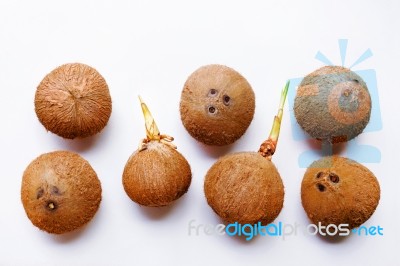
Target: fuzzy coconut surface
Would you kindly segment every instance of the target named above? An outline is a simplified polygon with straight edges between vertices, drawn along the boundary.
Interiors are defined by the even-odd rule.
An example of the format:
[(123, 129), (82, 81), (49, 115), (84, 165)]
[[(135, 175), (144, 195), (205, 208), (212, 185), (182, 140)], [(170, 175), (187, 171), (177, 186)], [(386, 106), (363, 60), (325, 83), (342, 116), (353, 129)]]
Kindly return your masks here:
[(364, 166), (355, 161), (343, 157), (335, 156), (329, 156), (316, 161), (309, 166), (304, 176), (301, 187), (301, 197), (303, 206), (310, 220), (316, 224), (319, 222), (325, 226), (332, 224), (348, 224), (350, 229), (360, 226), (372, 216), (379, 202), (380, 196), (380, 187), (378, 181), (372, 172)]
[(21, 193), (21, 199), (27, 215), (33, 224), (42, 230), (55, 234), (60, 234), (72, 231), (82, 226), (90, 221), (98, 210), (101, 200), (101, 195), (102, 191), (100, 182), (95, 172), (88, 162), (79, 155), (75, 153), (66, 151), (57, 151), (41, 155), (31, 162), (24, 172), (22, 180)]
[(230, 154), (221, 158), (210, 168), (205, 177), (204, 190), (207, 201), (216, 214), (220, 216), (224, 222), (228, 223), (253, 224), (260, 222), (264, 225), (271, 223), (279, 214), (283, 206), (284, 196), (284, 187), (280, 176), (274, 164), (256, 152), (243, 152)]
[(124, 169), (122, 178), (124, 189), (131, 200), (141, 205), (154, 207), (167, 206), (187, 192), (190, 185), (192, 176), (190, 166), (186, 159), (175, 149), (163, 143), (156, 141), (152, 141), (146, 144), (146, 149), (133, 153), (127, 162)]
[(307, 75), (302, 81), (297, 91), (294, 107), (294, 113), (298, 123), (304, 131), (308, 133), (313, 138), (321, 140), (325, 140), (332, 143), (344, 142), (352, 139), (362, 132), (370, 120), (371, 108), (371, 98), (366, 84), (361, 77), (349, 69), (338, 66), (325, 66)]
[(207, 65), (198, 69), (190, 75), (185, 83), (181, 94), (180, 109), (181, 119), (184, 126), (191, 136), (204, 144), (221, 146), (233, 143), (243, 135), (249, 126), (253, 118), (255, 109), (255, 95), (248, 81), (239, 73), (231, 68), (221, 65)]
[(73, 139), (77, 137), (82, 138), (90, 136), (100, 132), (106, 125), (112, 112), (112, 104), (108, 86), (104, 78), (93, 68), (87, 65), (79, 63), (70, 63), (58, 67), (45, 76), (37, 88), (35, 96), (35, 110), (39, 120), (47, 130), (52, 132), (64, 138)]

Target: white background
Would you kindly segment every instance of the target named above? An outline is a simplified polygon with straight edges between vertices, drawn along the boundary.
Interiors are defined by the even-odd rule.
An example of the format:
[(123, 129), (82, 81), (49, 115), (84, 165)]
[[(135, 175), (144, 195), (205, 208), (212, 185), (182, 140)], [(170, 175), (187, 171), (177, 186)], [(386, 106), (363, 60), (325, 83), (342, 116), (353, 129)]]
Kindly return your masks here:
[[(398, 74), (400, 54), (400, 40), (398, 32), (400, 1), (277, 1), (98, 1), (4, 1), (0, 3), (0, 113), (1, 117), (0, 146), (0, 265), (269, 265), (399, 265), (398, 246), (399, 203), (398, 158), (399, 146), (398, 107)], [(383, 125), (383, 130), (362, 134), (357, 141), (378, 147), (383, 157), (380, 163), (366, 164), (378, 177), (382, 189), (380, 205), (365, 226), (379, 225), (384, 228), (384, 236), (366, 237), (351, 236), (339, 241), (327, 241), (320, 237), (299, 235), (287, 238), (259, 237), (250, 242), (226, 236), (188, 236), (188, 222), (195, 218), (195, 224), (216, 224), (221, 222), (207, 205), (203, 192), (203, 182), (206, 171), (219, 156), (234, 151), (255, 151), (268, 134), (278, 104), (280, 91), (287, 79), (304, 76), (324, 64), (313, 58), (319, 50), (337, 64), (341, 63), (337, 40), (342, 38), (349, 39), (346, 63), (352, 63), (369, 47), (375, 55), (355, 68), (376, 70)], [(84, 229), (61, 236), (50, 235), (35, 228), (26, 216), (20, 200), (20, 188), (22, 173), (31, 160), (43, 153), (60, 149), (78, 152), (92, 164), (102, 182), (103, 198), (99, 212)], [(203, 146), (190, 137), (181, 124), (179, 112), (180, 92), (187, 77), (198, 67), (212, 63), (225, 64), (235, 69), (248, 79), (256, 94), (256, 111), (254, 119), (244, 137), (228, 148), (212, 148)], [(113, 110), (108, 126), (98, 135), (88, 139), (68, 141), (46, 131), (36, 118), (33, 104), (35, 89), (43, 77), (54, 68), (67, 62), (81, 62), (95, 67), (105, 78), (109, 86), (113, 102)], [(192, 165), (193, 179), (189, 192), (171, 207), (156, 209), (140, 207), (129, 200), (122, 187), (121, 176), (125, 163), (144, 135), (144, 124), (137, 98), (139, 93), (146, 101), (163, 133), (174, 136), (179, 150)], [(305, 169), (298, 167), (298, 155), (311, 148), (307, 142), (293, 140), (287, 104), (278, 149), (273, 159), (281, 174), (285, 187), (285, 205), (276, 222), (309, 224), (300, 200), (300, 185)]]

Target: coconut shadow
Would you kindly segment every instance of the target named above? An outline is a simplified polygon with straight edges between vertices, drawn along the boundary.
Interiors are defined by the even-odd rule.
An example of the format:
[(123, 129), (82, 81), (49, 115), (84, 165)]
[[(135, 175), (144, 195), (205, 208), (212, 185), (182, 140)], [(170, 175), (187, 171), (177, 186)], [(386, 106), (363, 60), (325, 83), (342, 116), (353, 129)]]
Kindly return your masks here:
[(156, 207), (152, 207), (140, 205), (135, 203), (136, 206), (143, 215), (152, 220), (160, 220), (173, 213), (174, 209), (176, 208), (180, 208), (179, 206), (183, 204), (184, 204), (183, 199), (186, 196), (184, 195), (170, 204), (166, 206)]
[(220, 146), (214, 146), (208, 145), (198, 142), (197, 141), (196, 146), (199, 148), (195, 150), (199, 150), (203, 152), (207, 157), (211, 157), (215, 159), (217, 159), (224, 155), (228, 154), (233, 149), (234, 143), (228, 145)]
[(348, 142), (343, 142), (335, 143), (333, 144), (327, 141), (318, 140), (316, 139), (310, 138), (306, 140), (306, 141), (308, 145), (312, 150), (316, 154), (319, 156), (324, 156), (339, 155), (346, 150), (346, 148), (348, 144)]
[(96, 213), (92, 218), (92, 219), (85, 224), (78, 228), (70, 232), (69, 232), (62, 234), (51, 234), (52, 238), (53, 241), (59, 244), (67, 244), (71, 242), (75, 241), (80, 238), (83, 234), (90, 234), (90, 230), (96, 231), (95, 227), (100, 225), (99, 224), (98, 220), (104, 219), (104, 217), (102, 218), (100, 217), (105, 215), (104, 214), (103, 208), (100, 206)]
[(55, 134), (50, 132), (54, 137), (52, 138), (53, 140), (57, 145), (60, 149), (67, 150), (71, 150), (78, 153), (86, 151), (96, 146), (96, 143), (103, 142), (107, 142), (111, 134), (112, 122), (111, 118), (110, 120), (105, 128), (95, 135), (83, 138), (67, 139), (62, 138)]
[(252, 239), (247, 240), (248, 236), (242, 235), (237, 235), (233, 236), (226, 236), (229, 237), (234, 241), (242, 245), (255, 245), (259, 240), (260, 242), (260, 235), (256, 235), (251, 238)]
[[(241, 245), (248, 245), (246, 246), (254, 245), (259, 241), (261, 240), (259, 239), (264, 237), (261, 236), (260, 238), (260, 235), (259, 234), (253, 235), (251, 239), (246, 239), (250, 236), (247, 236), (243, 234), (237, 235), (239, 234), (232, 235), (232, 236), (225, 233), (224, 238), (229, 238), (228, 242), (231, 238), (233, 242), (238, 243)], [(229, 225), (221, 219), (218, 215), (214, 213), (214, 215), (219, 224), (224, 224), (225, 226)]]
[(318, 234), (319, 239), (320, 239), (327, 243), (332, 244), (339, 244), (345, 241), (350, 237), (348, 236), (341, 236), (337, 234), (337, 235), (330, 236), (328, 235), (324, 236), (320, 234)]
[(51, 237), (53, 241), (58, 243), (59, 244), (67, 244), (78, 239), (86, 230), (88, 224), (85, 224), (85, 225), (73, 231), (62, 234), (56, 235), (58, 234), (51, 234)]

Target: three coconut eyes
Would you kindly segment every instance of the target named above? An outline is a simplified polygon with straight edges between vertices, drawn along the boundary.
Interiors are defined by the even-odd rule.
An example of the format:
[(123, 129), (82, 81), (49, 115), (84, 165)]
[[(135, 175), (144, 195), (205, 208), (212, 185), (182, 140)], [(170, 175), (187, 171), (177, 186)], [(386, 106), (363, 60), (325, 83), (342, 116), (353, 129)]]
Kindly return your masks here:
[[(225, 106), (229, 106), (231, 101), (231, 97), (225, 94), (222, 98), (222, 101)], [(218, 90), (211, 88), (209, 91), (208, 96), (210, 97), (214, 97), (218, 95)], [(208, 111), (210, 114), (214, 114), (217, 110), (215, 106), (210, 106), (208, 107)]]
[[(337, 174), (330, 172), (332, 173), (328, 173), (328, 175), (329, 180), (333, 183), (338, 183), (339, 181), (339, 176)], [(322, 184), (318, 183), (316, 186), (317, 188), (320, 192), (324, 192), (326, 189), (326, 187)], [(327, 173), (323, 172), (318, 172), (316, 176), (316, 178), (317, 180), (326, 175)]]
[[(55, 201), (50, 201), (52, 200), (45, 202), (45, 208), (49, 210), (49, 211), (53, 211), (57, 209), (58, 205)], [(58, 188), (59, 187), (53, 186), (51, 188), (51, 194), (54, 195), (60, 195), (60, 192)], [(44, 194), (44, 190), (43, 188), (39, 188), (36, 195), (36, 199), (40, 199)]]

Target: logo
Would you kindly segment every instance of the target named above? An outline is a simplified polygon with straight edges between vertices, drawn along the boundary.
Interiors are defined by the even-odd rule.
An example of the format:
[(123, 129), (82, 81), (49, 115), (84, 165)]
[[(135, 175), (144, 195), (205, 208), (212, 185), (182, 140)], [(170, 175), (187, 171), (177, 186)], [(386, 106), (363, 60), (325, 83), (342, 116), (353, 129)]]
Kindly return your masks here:
[(224, 236), (226, 235), (231, 237), (238, 236), (244, 236), (247, 242), (249, 241), (258, 235), (265, 237), (277, 237), (284, 240), (290, 237), (301, 235), (307, 236), (308, 235), (314, 236), (318, 234), (322, 236), (348, 236), (352, 234), (359, 236), (383, 236), (383, 229), (380, 225), (374, 226), (362, 226), (350, 230), (348, 224), (338, 224), (340, 225), (330, 224), (325, 226), (320, 223), (316, 224), (309, 224), (305, 226), (297, 223), (291, 224), (280, 222), (263, 225), (259, 222), (256, 224), (239, 224), (238, 222), (227, 224), (229, 225), (221, 224), (214, 225), (210, 224), (200, 224), (194, 219), (188, 222), (188, 236), (198, 236), (202, 235), (209, 236)]

